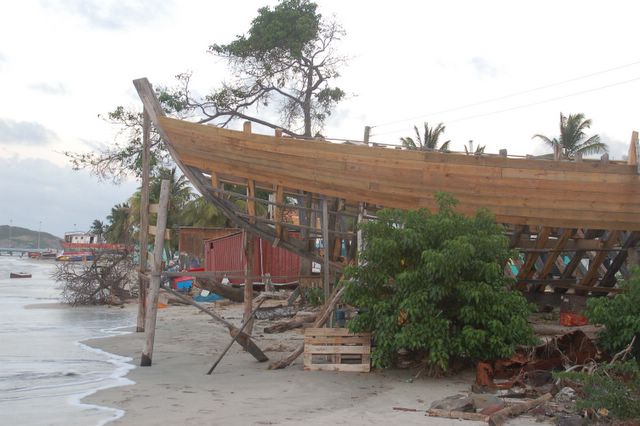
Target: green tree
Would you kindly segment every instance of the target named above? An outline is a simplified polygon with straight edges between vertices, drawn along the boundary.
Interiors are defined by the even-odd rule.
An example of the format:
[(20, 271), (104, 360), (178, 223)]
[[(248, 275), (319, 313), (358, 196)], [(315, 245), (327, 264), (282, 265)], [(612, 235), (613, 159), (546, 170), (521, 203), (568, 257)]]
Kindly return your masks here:
[[(113, 142), (95, 151), (83, 152), (63, 151), (64, 155), (68, 158), (74, 170), (88, 169), (101, 180), (110, 180), (116, 183), (120, 183), (130, 175), (141, 177), (142, 173), (142, 158), (143, 146), (142, 133), (143, 113), (119, 106), (105, 116), (99, 116), (109, 123), (120, 128)], [(154, 174), (157, 168), (165, 168), (173, 166), (173, 161), (161, 138), (157, 132), (152, 131), (150, 135), (150, 166), (151, 174)], [(160, 91), (156, 90), (159, 96)]]
[[(273, 8), (267, 6), (259, 9), (246, 34), (238, 36), (228, 44), (211, 44), (208, 52), (227, 61), (231, 74), (230, 79), (204, 97), (194, 94), (190, 89), (191, 73), (178, 74), (175, 86), (157, 85), (156, 93), (166, 113), (172, 116), (193, 118), (202, 123), (210, 122), (220, 126), (227, 126), (235, 119), (246, 120), (272, 128), (282, 128), (284, 133), (294, 136), (311, 136), (322, 129), (324, 123), (334, 108), (345, 96), (345, 92), (333, 83), (347, 59), (336, 52), (335, 46), (345, 32), (337, 22), (323, 18), (314, 2), (306, 0), (282, 0)], [(119, 106), (104, 118), (122, 128), (114, 144), (89, 153), (65, 152), (74, 169), (88, 169), (102, 179), (118, 182), (131, 173), (139, 176), (141, 172), (142, 137), (141, 133), (142, 113)], [(171, 167), (171, 160), (160, 137), (152, 132), (151, 167)], [(280, 114), (279, 119), (270, 120), (258, 117), (259, 109), (273, 108)]]
[(607, 152), (608, 148), (606, 144), (601, 142), (598, 135), (586, 137), (586, 130), (589, 129), (592, 123), (590, 119), (586, 119), (583, 113), (566, 115), (560, 114), (560, 134), (558, 138), (550, 138), (544, 135), (538, 134), (534, 135), (533, 138), (539, 138), (546, 144), (555, 149), (559, 149), (561, 158), (572, 159), (578, 154), (587, 155), (597, 154)]
[[(611, 298), (607, 297), (591, 298), (587, 301), (587, 307), (585, 314), (591, 323), (605, 325), (605, 329), (598, 334), (598, 343), (612, 354), (616, 353), (626, 348), (636, 335), (636, 340), (640, 340), (640, 268), (633, 269), (631, 278), (620, 285), (622, 292)], [(636, 342), (636, 348), (640, 348), (640, 342)], [(636, 354), (640, 362), (640, 351)]]
[(106, 228), (105, 235), (106, 238), (109, 243), (119, 243), (128, 244), (132, 242), (132, 234), (133, 230), (132, 226), (131, 209), (128, 203), (120, 203), (111, 208), (111, 212), (107, 217), (108, 224)]
[(415, 141), (412, 137), (404, 137), (400, 138), (403, 146), (408, 149), (415, 150), (433, 151), (437, 150), (443, 152), (448, 152), (450, 140), (445, 141), (439, 147), (439, 139), (446, 129), (442, 122), (435, 127), (429, 127), (428, 123), (424, 121), (424, 134), (422, 137), (417, 126), (414, 127), (416, 137)]
[(361, 265), (347, 268), (345, 302), (358, 307), (360, 312), (349, 324), (351, 331), (371, 331), (377, 344), (371, 358), (376, 366), (387, 366), (393, 363), (399, 349), (410, 350), (434, 371), (446, 371), (453, 359), (486, 360), (511, 356), (517, 345), (533, 343), (533, 334), (528, 322), (529, 306), (521, 294), (512, 290), (513, 281), (504, 276), (503, 266), (514, 254), (510, 249), (502, 229), (488, 211), (480, 210), (471, 218), (454, 212), (455, 201), (450, 195), (439, 193), (437, 197), (440, 211), (433, 213), (423, 210), (413, 211), (383, 210), (378, 213), (378, 219), (362, 226), (367, 244), (361, 254)]

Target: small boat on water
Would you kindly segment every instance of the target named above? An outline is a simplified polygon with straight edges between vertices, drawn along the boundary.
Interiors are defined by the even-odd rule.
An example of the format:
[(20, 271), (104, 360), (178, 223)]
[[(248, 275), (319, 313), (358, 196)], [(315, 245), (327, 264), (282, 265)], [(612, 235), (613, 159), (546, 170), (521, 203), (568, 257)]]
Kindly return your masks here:
[(31, 278), (32, 276), (32, 274), (24, 272), (20, 272), (14, 273), (16, 272), (11, 272), (10, 274), (10, 278)]

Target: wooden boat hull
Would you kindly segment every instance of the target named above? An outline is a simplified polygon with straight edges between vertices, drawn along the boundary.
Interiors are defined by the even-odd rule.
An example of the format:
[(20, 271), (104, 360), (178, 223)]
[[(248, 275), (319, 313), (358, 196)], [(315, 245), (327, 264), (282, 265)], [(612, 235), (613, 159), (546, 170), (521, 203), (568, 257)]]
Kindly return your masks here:
[(400, 150), (251, 134), (162, 117), (159, 121), (181, 163), (207, 174), (228, 175), (349, 200), (402, 209), (436, 208), (435, 193), (441, 191), (450, 193), (459, 201), (458, 210), (469, 215), (481, 208), (490, 209), (500, 223), (605, 229), (640, 230), (640, 180), (634, 165), (593, 162), (582, 163), (467, 155), (462, 154)]
[[(549, 285), (583, 295), (592, 287), (614, 287), (619, 271), (627, 279), (630, 275), (625, 265), (628, 253), (640, 243), (640, 177), (638, 173), (638, 136), (633, 133), (629, 162), (599, 161), (559, 161), (483, 154), (479, 155), (417, 151), (403, 149), (283, 137), (281, 131), (272, 136), (253, 134), (248, 123), (241, 132), (166, 117), (148, 81), (141, 79), (133, 81), (153, 125), (165, 141), (174, 160), (195, 187), (236, 225), (269, 242), (318, 263), (327, 261), (305, 238), (322, 238), (332, 250), (328, 257), (328, 269), (341, 270), (340, 247), (347, 240), (350, 248), (346, 261), (355, 260), (355, 229), (339, 229), (340, 214), (362, 219), (365, 207), (370, 212), (383, 207), (406, 209), (437, 209), (436, 193), (448, 192), (458, 200), (457, 212), (472, 215), (479, 209), (488, 209), (505, 228), (511, 247), (518, 249), (523, 256), (512, 259), (517, 271), (505, 271), (522, 286), (542, 292)], [(287, 208), (305, 216), (305, 224), (293, 224), (282, 219)], [(256, 208), (258, 202), (269, 205), (273, 210), (271, 217), (258, 216)], [(247, 195), (225, 190), (224, 184), (245, 186)], [(308, 234), (300, 239), (286, 237), (289, 229)], [(256, 197), (257, 188), (272, 194), (269, 201)], [(325, 216), (322, 228), (308, 218)], [(335, 200), (335, 206), (327, 213), (325, 199)], [(238, 208), (234, 200), (246, 200), (246, 208)], [(561, 253), (567, 254), (571, 260), (565, 261)]]

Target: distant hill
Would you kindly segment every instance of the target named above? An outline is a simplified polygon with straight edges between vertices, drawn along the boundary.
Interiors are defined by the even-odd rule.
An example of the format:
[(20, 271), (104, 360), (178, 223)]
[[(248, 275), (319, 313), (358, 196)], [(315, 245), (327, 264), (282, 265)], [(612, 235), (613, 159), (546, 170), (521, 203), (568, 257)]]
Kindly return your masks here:
[[(26, 249), (38, 247), (38, 231), (34, 231), (29, 229), (15, 226), (4, 225), (0, 225), (0, 247), (7, 248), (24, 248)], [(40, 248), (47, 249), (47, 248), (56, 249), (60, 248), (63, 241), (62, 239), (46, 232), (40, 232)]]

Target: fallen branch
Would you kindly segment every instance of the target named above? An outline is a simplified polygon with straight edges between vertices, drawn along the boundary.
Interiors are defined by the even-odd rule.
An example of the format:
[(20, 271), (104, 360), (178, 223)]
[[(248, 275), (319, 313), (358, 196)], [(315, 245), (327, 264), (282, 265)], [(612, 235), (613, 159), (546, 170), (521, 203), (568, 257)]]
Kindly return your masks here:
[(488, 422), (490, 426), (501, 426), (507, 421), (508, 417), (514, 417), (524, 413), (552, 399), (552, 396), (549, 392), (540, 397), (520, 404), (510, 406), (498, 411), (489, 417)]
[(610, 363), (610, 365), (613, 364), (619, 359), (622, 361), (626, 358), (633, 348), (636, 338), (635, 334), (629, 345), (623, 350), (616, 354), (615, 354)]
[[(336, 305), (340, 299), (345, 289), (344, 285), (338, 289), (338, 287), (335, 288), (328, 302), (320, 312), (320, 315), (313, 325), (314, 328), (318, 328), (323, 326), (329, 318)], [(290, 354), (286, 357), (269, 365), (269, 369), (279, 369), (287, 367), (289, 365), (303, 353), (304, 349), (304, 344), (301, 344)]]
[(271, 299), (276, 300), (284, 300), (289, 298), (289, 294), (287, 292), (281, 291), (275, 292), (271, 292), (263, 291), (265, 292), (261, 292), (254, 300), (254, 303), (258, 303), (262, 301), (263, 300)]
[(280, 333), (289, 330), (303, 327), (305, 323), (306, 324), (310, 324), (316, 320), (318, 316), (318, 313), (309, 313), (309, 314), (302, 316), (298, 314), (293, 319), (286, 321), (282, 321), (273, 325), (264, 328), (263, 332), (269, 334), (276, 333)]
[(481, 421), (485, 422), (489, 421), (489, 416), (483, 414), (472, 412), (466, 412), (450, 410), (436, 409), (427, 409), (427, 415), (433, 417), (437, 417), (453, 419), (459, 419), (475, 421)]

